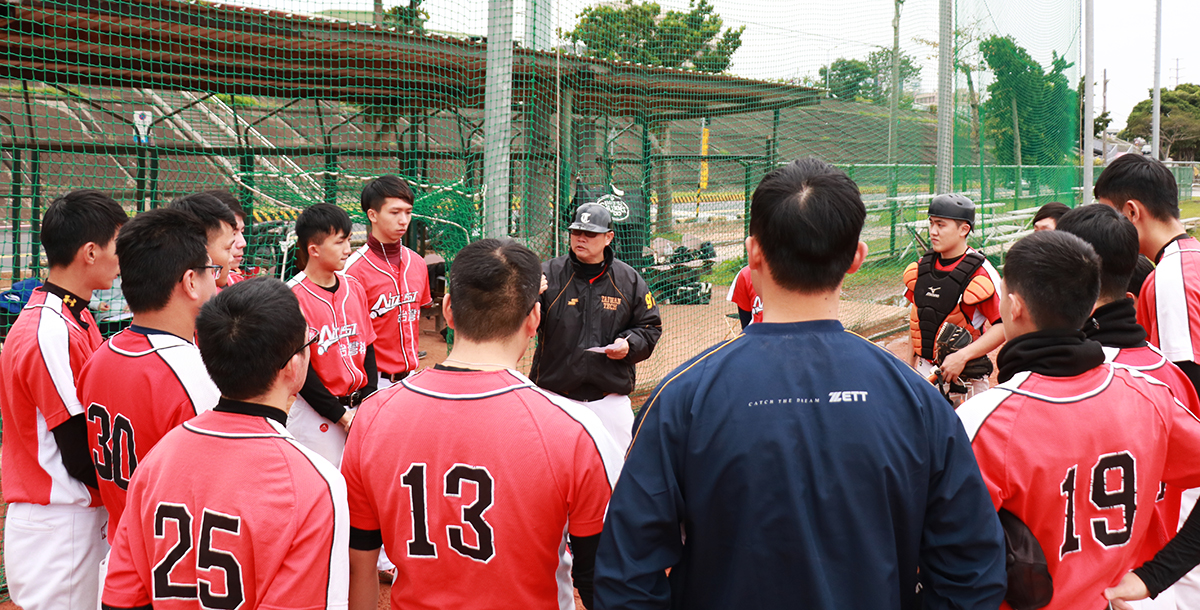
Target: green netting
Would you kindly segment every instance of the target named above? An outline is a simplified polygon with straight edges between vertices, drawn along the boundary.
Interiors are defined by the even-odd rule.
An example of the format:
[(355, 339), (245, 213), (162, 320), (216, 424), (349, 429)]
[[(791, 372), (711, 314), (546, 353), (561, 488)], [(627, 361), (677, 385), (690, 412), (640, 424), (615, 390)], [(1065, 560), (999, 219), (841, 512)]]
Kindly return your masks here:
[(742, 263), (749, 195), (765, 171), (796, 157), (814, 155), (836, 163), (858, 180), (869, 209), (870, 262), (846, 284), (846, 325), (869, 336), (890, 332), (905, 323), (899, 271), (922, 251), (925, 207), (937, 184), (939, 53), (952, 52), (952, 188), (976, 199), (983, 213), (973, 243), (999, 262), (1007, 245), (1025, 232), (1034, 207), (1056, 199), (1074, 205), (1080, 193), (1079, 4), (1072, 0), (955, 0), (951, 49), (939, 49), (939, 0), (773, 2), (769, 0), (590, 1), (586, 0), (386, 0), (377, 8), (364, 0), (243, 0), (246, 5), (164, 0), (54, 1), (8, 4), (0, 87), (0, 178), (8, 198), (0, 264), (4, 281), (45, 274), (37, 243), (38, 221), (48, 201), (74, 187), (104, 188), (135, 213), (189, 192), (227, 188), (252, 209), (246, 266), (256, 272), (287, 275), (289, 230), (297, 211), (316, 202), (336, 203), (352, 213), (360, 241), (368, 228), (357, 203), (363, 182), (383, 173), (399, 174), (415, 188), (417, 217), (408, 245), (449, 261), (467, 241), (497, 234), (518, 237), (546, 258), (564, 253), (565, 226), (576, 203), (606, 195), (629, 212), (618, 224), (617, 253), (646, 277), (663, 307), (667, 332), (638, 377), (643, 391), (685, 358), (736, 330), (725, 288)]

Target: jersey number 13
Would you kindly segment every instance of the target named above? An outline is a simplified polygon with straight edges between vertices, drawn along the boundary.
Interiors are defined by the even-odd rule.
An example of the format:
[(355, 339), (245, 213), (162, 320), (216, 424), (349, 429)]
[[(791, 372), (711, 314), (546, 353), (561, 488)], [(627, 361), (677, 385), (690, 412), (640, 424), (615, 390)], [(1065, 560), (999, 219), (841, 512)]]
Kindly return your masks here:
[[(462, 526), (450, 525), (446, 527), (449, 547), (460, 555), (486, 564), (495, 554), (493, 531), (483, 515), (491, 507), (494, 497), (494, 480), (486, 467), (456, 464), (444, 474), (444, 496), (457, 498), (461, 497), (464, 484), (473, 483), (476, 487), (476, 501), (461, 510)], [(413, 538), (408, 542), (408, 557), (437, 557), (437, 548), (430, 540), (427, 499), (426, 463), (413, 463), (403, 476), (400, 483), (410, 490)], [(465, 542), (463, 526), (470, 527), (475, 534), (477, 545), (473, 547)]]

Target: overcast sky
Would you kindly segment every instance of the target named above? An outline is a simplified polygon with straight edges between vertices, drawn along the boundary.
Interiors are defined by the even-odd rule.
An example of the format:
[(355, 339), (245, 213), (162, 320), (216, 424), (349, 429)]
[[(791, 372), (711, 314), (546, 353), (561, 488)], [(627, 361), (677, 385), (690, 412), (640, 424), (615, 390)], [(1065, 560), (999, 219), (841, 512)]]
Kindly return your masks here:
[[(874, 49), (891, 47), (893, 0), (710, 0), (728, 26), (746, 25), (742, 48), (735, 54), (730, 72), (752, 78), (815, 77), (820, 66), (840, 57), (863, 59)], [(1122, 127), (1133, 105), (1148, 96), (1153, 81), (1154, 1), (1096, 0), (1096, 80), (1108, 69), (1108, 106), (1116, 128)], [(1046, 67), (1054, 50), (1077, 64), (1069, 75), (1075, 84), (1084, 69), (1080, 49), (1083, 0), (957, 0), (959, 28), (970, 24), (985, 36), (995, 33), (1011, 35)], [(1179, 82), (1200, 82), (1200, 0), (1163, 0), (1162, 87), (1175, 87), (1177, 59)], [(921, 62), (920, 90), (932, 91), (937, 85), (936, 50), (919, 39), (937, 41), (939, 0), (905, 0), (901, 22), (901, 47)], [(423, 6), (431, 16), (428, 26), (436, 30), (485, 35), (487, 27), (487, 0), (426, 0)], [(371, 10), (371, 0), (233, 0), (243, 4), (290, 11), (315, 12), (330, 9)], [(546, 18), (554, 28), (571, 29), (580, 11), (596, 1), (562, 0), (553, 4)], [(523, 38), (525, 1), (515, 0), (517, 39)], [(658, 0), (665, 9), (687, 9), (687, 0)], [(1096, 113), (1101, 108), (1100, 87), (1097, 83)], [(386, 7), (402, 0), (385, 0)]]

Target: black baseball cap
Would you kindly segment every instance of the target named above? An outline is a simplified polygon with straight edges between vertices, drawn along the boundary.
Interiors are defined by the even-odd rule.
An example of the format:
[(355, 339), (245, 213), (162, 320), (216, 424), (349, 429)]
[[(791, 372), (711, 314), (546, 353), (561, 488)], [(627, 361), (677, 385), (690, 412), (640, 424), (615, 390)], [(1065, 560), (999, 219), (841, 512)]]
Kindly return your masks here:
[(576, 210), (572, 224), (567, 228), (571, 230), (579, 230), (597, 233), (606, 233), (611, 231), (612, 217), (611, 212), (602, 205), (595, 203), (587, 203), (582, 205)]

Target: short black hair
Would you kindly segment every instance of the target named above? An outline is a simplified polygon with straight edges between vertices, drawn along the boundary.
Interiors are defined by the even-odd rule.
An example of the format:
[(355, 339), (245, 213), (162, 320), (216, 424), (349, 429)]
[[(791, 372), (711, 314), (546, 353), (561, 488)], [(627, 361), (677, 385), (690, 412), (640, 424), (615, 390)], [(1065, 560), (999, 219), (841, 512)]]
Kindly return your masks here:
[(83, 189), (69, 192), (54, 200), (46, 210), (41, 222), (40, 239), (50, 267), (64, 267), (71, 264), (80, 248), (90, 242), (105, 248), (113, 239), (118, 230), (130, 219), (117, 202), (99, 190)]
[(208, 237), (212, 238), (220, 233), (222, 223), (228, 225), (231, 230), (236, 230), (237, 220), (230, 208), (218, 198), (206, 193), (195, 193), (176, 198), (169, 204), (169, 208), (182, 210), (192, 213), (204, 226)]
[(1125, 154), (1112, 161), (1101, 173), (1094, 187), (1094, 193), (1097, 198), (1104, 198), (1121, 207), (1127, 200), (1138, 200), (1153, 218), (1162, 221), (1180, 217), (1177, 185), (1174, 175), (1163, 163), (1150, 157), (1136, 154)]
[(1032, 321), (1039, 330), (1079, 330), (1092, 312), (1100, 292), (1101, 261), (1090, 244), (1071, 233), (1056, 230), (1033, 233), (1016, 242), (1007, 253), (1004, 270), (1004, 282), (1008, 292), (1021, 296), (1029, 310)]
[(310, 243), (320, 243), (330, 235), (337, 234), (342, 234), (349, 237), (352, 231), (351, 219), (346, 211), (338, 206), (325, 203), (319, 203), (306, 208), (297, 219), (295, 227), (298, 251), (298, 264), (302, 269), (307, 263), (307, 248)]
[(380, 211), (386, 198), (399, 198), (411, 204), (415, 201), (412, 190), (406, 182), (397, 176), (393, 175), (384, 175), (371, 180), (363, 189), (361, 195), (361, 208), (364, 214), (371, 210)]
[(1071, 208), (1064, 204), (1056, 201), (1048, 203), (1042, 206), (1035, 215), (1031, 224), (1035, 224), (1040, 221), (1049, 218), (1053, 219), (1057, 222), (1061, 217), (1069, 212)]
[(131, 311), (136, 313), (160, 310), (167, 305), (175, 286), (188, 269), (198, 269), (208, 264), (206, 229), (195, 216), (181, 209), (161, 208), (137, 214), (121, 231), (117, 239), (116, 250), (121, 270), (121, 289)]
[(451, 278), (449, 283), (450, 303), (456, 334), (473, 341), (486, 341), (504, 338), (515, 333), (538, 299), (542, 269), (537, 255), (524, 246), (512, 240), (484, 239), (468, 244), (458, 252), (451, 266)]
[(760, 245), (774, 281), (789, 290), (807, 293), (827, 291), (839, 285), (853, 261), (866, 214), (858, 187), (844, 172), (823, 161), (811, 157), (794, 161), (767, 174), (753, 193), (751, 206), (750, 233)]
[(1062, 216), (1057, 222), (1057, 229), (1076, 235), (1091, 245), (1101, 261), (1101, 296), (1109, 300), (1118, 300), (1124, 298), (1130, 278), (1137, 264), (1139, 244), (1136, 227), (1122, 214), (1107, 205), (1094, 204), (1079, 207)]
[(275, 278), (260, 276), (227, 287), (203, 306), (196, 321), (197, 342), (203, 362), (211, 378), (224, 396), (236, 400), (245, 400), (265, 393), (274, 382), (282, 366), (305, 345), (308, 326), (295, 295), (284, 283)]
[(1146, 256), (1139, 254), (1137, 263), (1127, 286), (1126, 291), (1134, 295), (1135, 298), (1139, 297), (1144, 283), (1149, 274), (1155, 269), (1154, 263)]
[(222, 189), (215, 189), (213, 190), (203, 191), (201, 194), (212, 196), (225, 204), (235, 216), (244, 218), (248, 215), (240, 200), (228, 190)]

